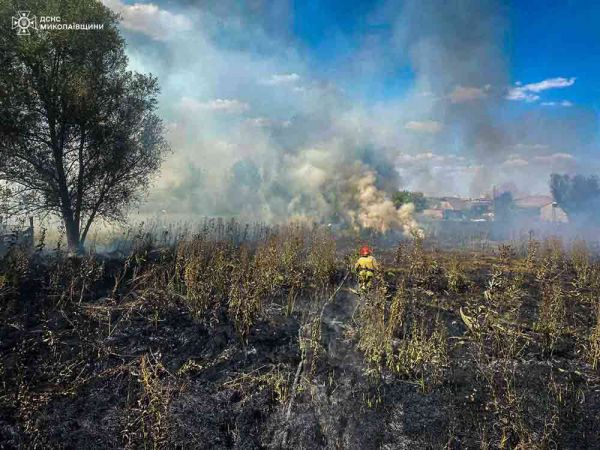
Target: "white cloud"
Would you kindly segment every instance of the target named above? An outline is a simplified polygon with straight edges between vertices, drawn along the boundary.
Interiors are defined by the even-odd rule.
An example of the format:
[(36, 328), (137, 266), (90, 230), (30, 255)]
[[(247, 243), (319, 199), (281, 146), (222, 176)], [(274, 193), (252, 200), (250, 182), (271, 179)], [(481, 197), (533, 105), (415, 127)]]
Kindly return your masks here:
[(403, 163), (412, 163), (420, 161), (443, 161), (444, 157), (442, 155), (438, 155), (431, 152), (425, 152), (413, 155), (409, 154), (400, 154), (398, 157), (398, 162)]
[(456, 86), (453, 90), (448, 97), (452, 103), (459, 103), (471, 101), (485, 98), (487, 95), (486, 91), (489, 90), (489, 84), (483, 88), (476, 87), (472, 87)]
[(434, 121), (409, 121), (405, 124), (404, 128), (413, 131), (427, 133), (435, 134), (441, 131), (443, 126), (440, 122)]
[[(528, 166), (532, 162), (538, 164), (548, 165), (565, 164), (569, 164), (575, 162), (575, 158), (571, 153), (559, 152), (547, 155), (541, 155), (533, 156), (530, 161), (518, 154), (509, 155), (507, 161), (506, 159), (501, 165), (508, 168), (512, 168)], [(547, 148), (548, 147), (540, 144), (517, 144), (522, 149), (532, 149), (530, 150)]]
[(129, 5), (125, 4), (120, 0), (102, 0), (103, 4), (122, 16), (121, 26), (126, 29), (143, 33), (156, 40), (165, 40), (173, 35), (182, 31), (186, 31), (192, 28), (192, 21), (184, 15), (176, 14), (160, 8), (156, 5), (151, 3), (146, 4), (136, 3)]
[(534, 144), (518, 143), (512, 146), (512, 148), (518, 151), (529, 151), (544, 150), (548, 148), (548, 145), (544, 144), (537, 144), (539, 143)]
[(571, 154), (567, 153), (553, 153), (555, 154), (539, 156), (534, 157), (534, 161), (541, 163), (553, 164), (560, 163), (570, 163), (575, 161), (575, 157)]
[(509, 158), (501, 164), (505, 167), (512, 168), (523, 167), (528, 165), (529, 164), (527, 160), (526, 160), (522, 158), (517, 157), (513, 158)]
[(461, 169), (465, 172), (468, 173), (477, 173), (485, 169), (485, 166), (483, 165), (468, 165)]
[(542, 102), (541, 105), (546, 106), (556, 106), (569, 107), (573, 106), (573, 103), (567, 100), (564, 100), (560, 102)]
[(424, 153), (413, 154), (415, 155), (407, 154), (400, 154), (397, 158), (398, 163), (405, 164), (424, 162), (431, 162), (446, 163), (451, 162), (464, 161), (466, 158), (452, 154), (448, 155), (442, 155), (431, 152), (422, 152)]
[(286, 73), (282, 74), (274, 74), (262, 81), (263, 84), (270, 85), (278, 85), (293, 84), (299, 81), (302, 78), (296, 73)]
[[(572, 86), (576, 80), (575, 76), (570, 78), (557, 77), (555, 78), (548, 79), (535, 83), (531, 83), (523, 85), (519, 82), (515, 83), (515, 87), (510, 88), (506, 96), (507, 100), (513, 100), (531, 102), (539, 100), (540, 96), (536, 94), (549, 89), (562, 88)], [(547, 102), (544, 104), (552, 105), (557, 104), (554, 102)], [(570, 106), (570, 101), (568, 105), (561, 102), (561, 106)]]
[(288, 120), (282, 121), (270, 119), (263, 117), (253, 117), (255, 118), (250, 118), (246, 120), (247, 124), (253, 127), (262, 128), (270, 128), (279, 127), (286, 128), (291, 125), (291, 121)]
[(222, 99), (218, 98), (213, 100), (202, 102), (189, 97), (182, 97), (179, 106), (184, 112), (195, 113), (202, 111), (209, 111), (229, 113), (242, 113), (250, 109), (248, 104), (235, 99)]
[(540, 82), (527, 84), (522, 87), (532, 92), (540, 92), (549, 89), (558, 88), (562, 88), (572, 86), (575, 82), (576, 78), (574, 77), (569, 78), (557, 77), (558, 78), (547, 79)]
[(538, 95), (529, 93), (525, 89), (520, 87), (510, 89), (506, 97), (509, 100), (516, 100), (520, 101), (533, 102), (539, 100), (540, 97)]
[(247, 119), (246, 123), (250, 125), (251, 126), (260, 128), (263, 127), (269, 127), (273, 125), (275, 123), (270, 119), (269, 119), (262, 117), (257, 117), (253, 118)]

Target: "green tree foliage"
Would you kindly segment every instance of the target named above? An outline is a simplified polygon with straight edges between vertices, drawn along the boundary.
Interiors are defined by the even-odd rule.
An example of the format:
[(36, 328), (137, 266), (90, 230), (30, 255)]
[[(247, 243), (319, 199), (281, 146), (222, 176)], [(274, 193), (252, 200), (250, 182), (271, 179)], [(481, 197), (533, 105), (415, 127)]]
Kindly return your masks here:
[(398, 208), (407, 203), (413, 203), (417, 212), (420, 212), (427, 208), (427, 201), (423, 193), (419, 192), (399, 191), (394, 195), (393, 199), (395, 206)]
[(7, 213), (39, 213), (56, 215), (63, 221), (70, 250), (80, 250), (92, 223), (98, 219), (111, 221), (123, 219), (127, 208), (140, 199), (148, 186), (149, 180), (158, 170), (168, 147), (163, 135), (163, 124), (155, 112), (159, 88), (156, 78), (128, 71), (123, 40), (118, 30), (118, 17), (101, 3), (93, 0), (30, 1), (25, 3), (9, 0), (0, 4), (0, 23), (9, 24), (16, 11), (27, 9), (35, 16), (59, 16), (62, 23), (94, 23), (103, 25), (103, 30), (30, 30), (30, 36), (19, 36), (7, 29), (0, 36), (0, 180), (9, 191), (9, 201), (3, 202)]
[(593, 175), (588, 177), (581, 175), (570, 176), (566, 174), (555, 174), (551, 174), (550, 183), (550, 189), (555, 200), (562, 209), (572, 218), (576, 218), (580, 220), (591, 220), (598, 221), (599, 216), (598, 209), (600, 206), (600, 181), (598, 177)]

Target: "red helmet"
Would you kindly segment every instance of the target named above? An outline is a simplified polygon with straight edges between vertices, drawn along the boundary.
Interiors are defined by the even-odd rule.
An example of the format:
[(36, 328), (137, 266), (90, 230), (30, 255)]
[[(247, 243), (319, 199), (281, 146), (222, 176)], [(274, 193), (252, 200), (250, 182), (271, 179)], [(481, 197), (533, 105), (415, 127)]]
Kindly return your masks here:
[(369, 246), (365, 245), (360, 248), (360, 256), (361, 256), (365, 257), (370, 255), (371, 253), (371, 249)]

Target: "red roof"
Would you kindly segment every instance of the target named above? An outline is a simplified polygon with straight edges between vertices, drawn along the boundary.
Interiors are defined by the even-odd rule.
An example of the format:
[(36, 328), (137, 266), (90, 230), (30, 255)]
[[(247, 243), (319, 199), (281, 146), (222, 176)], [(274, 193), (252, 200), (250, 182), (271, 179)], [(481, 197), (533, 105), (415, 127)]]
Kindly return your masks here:
[(520, 198), (515, 200), (514, 202), (517, 207), (524, 208), (540, 208), (544, 206), (553, 202), (553, 198), (550, 196), (546, 196), (540, 195), (538, 196), (529, 196)]

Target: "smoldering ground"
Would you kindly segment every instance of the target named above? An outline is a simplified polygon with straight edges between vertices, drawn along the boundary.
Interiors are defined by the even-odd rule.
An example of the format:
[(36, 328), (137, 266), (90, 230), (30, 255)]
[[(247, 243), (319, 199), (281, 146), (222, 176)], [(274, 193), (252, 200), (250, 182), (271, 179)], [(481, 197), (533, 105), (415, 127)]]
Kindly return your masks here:
[(278, 232), (261, 235), (255, 242), (239, 238), (245, 227), (234, 228), (214, 220), (204, 231), (172, 246), (155, 247), (141, 238), (127, 258), (107, 258), (93, 254), (77, 260), (57, 251), (50, 255), (30, 255), (17, 249), (0, 263), (0, 446), (30, 448), (78, 447), (95, 448), (189, 447), (194, 448), (500, 448), (598, 448), (600, 411), (597, 370), (600, 360), (600, 323), (595, 313), (600, 266), (582, 242), (570, 250), (556, 240), (523, 242), (517, 247), (503, 245), (483, 253), (435, 250), (419, 239), (388, 249), (378, 249), (378, 259), (384, 268), (370, 292), (360, 298), (350, 291), (356, 280), (348, 271), (355, 244), (338, 245), (327, 228), (282, 227)]

